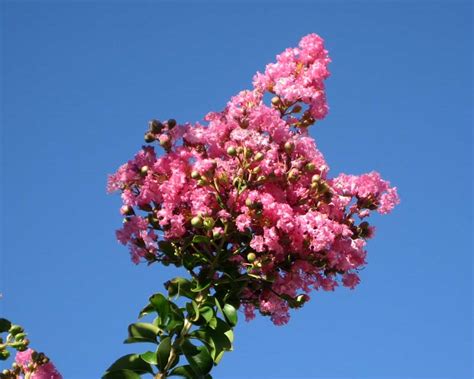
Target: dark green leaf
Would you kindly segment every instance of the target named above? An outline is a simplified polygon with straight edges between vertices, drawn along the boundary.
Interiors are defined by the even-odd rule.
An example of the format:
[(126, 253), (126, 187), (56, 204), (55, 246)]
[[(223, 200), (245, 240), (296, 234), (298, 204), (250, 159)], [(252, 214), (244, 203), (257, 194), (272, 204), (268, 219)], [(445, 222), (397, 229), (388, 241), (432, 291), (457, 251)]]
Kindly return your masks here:
[(157, 343), (156, 338), (159, 332), (159, 328), (152, 324), (148, 323), (142, 323), (138, 322), (140, 323), (135, 323), (130, 325), (128, 329), (129, 333), (129, 338), (124, 343), (139, 342), (148, 342)]
[(122, 357), (117, 360), (107, 369), (106, 373), (125, 369), (127, 370), (131, 370), (138, 373), (153, 373), (151, 366), (143, 360), (142, 360), (140, 356), (136, 354), (129, 354)]
[(227, 321), (231, 326), (235, 326), (237, 323), (237, 312), (235, 308), (235, 307), (228, 303), (227, 304), (226, 303), (222, 309), (222, 310)]
[(192, 299), (195, 295), (191, 291), (192, 285), (190, 281), (186, 279), (181, 277), (177, 277), (164, 284), (167, 289), (170, 297), (178, 296), (182, 296), (187, 297)]
[(201, 317), (205, 320), (206, 323), (210, 323), (209, 322), (214, 316), (214, 311), (211, 307), (207, 306), (203, 306), (199, 309)]
[(106, 373), (102, 377), (102, 379), (141, 379), (141, 376), (133, 371), (125, 369), (123, 370), (114, 371)]
[(175, 253), (175, 249), (172, 244), (171, 242), (165, 241), (160, 241), (158, 242), (159, 250), (161, 251), (167, 255), (168, 256), (173, 256)]
[(213, 361), (208, 350), (205, 346), (196, 346), (192, 344), (189, 340), (185, 340), (181, 345), (182, 350), (185, 356), (194, 372), (198, 375), (204, 375), (210, 372), (213, 365)]
[(197, 283), (195, 288), (192, 288), (191, 291), (194, 292), (198, 292), (202, 291), (206, 289), (211, 285), (212, 281), (210, 279), (201, 283)]
[(179, 376), (188, 379), (196, 379), (196, 375), (195, 373), (189, 365), (184, 365), (186, 366), (180, 366), (175, 368), (170, 372), (168, 376)]
[(0, 333), (7, 332), (11, 327), (11, 322), (8, 320), (4, 318), (0, 318)]
[(164, 369), (168, 361), (170, 355), (171, 347), (171, 339), (168, 335), (167, 337), (163, 338), (158, 347), (157, 354), (157, 364), (161, 371), (162, 370)]
[(168, 300), (162, 294), (158, 293), (150, 297), (150, 302), (153, 306), (154, 308), (157, 312), (161, 319), (162, 324), (165, 324), (170, 311), (170, 305)]
[(209, 237), (201, 235), (195, 235), (192, 240), (193, 243), (209, 243), (210, 241)]

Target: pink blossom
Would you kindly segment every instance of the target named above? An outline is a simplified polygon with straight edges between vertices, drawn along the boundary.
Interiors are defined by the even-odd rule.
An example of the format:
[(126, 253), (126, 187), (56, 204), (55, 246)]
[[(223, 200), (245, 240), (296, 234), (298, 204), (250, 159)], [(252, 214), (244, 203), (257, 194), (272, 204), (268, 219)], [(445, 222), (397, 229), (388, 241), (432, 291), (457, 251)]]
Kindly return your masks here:
[(58, 372), (53, 363), (50, 360), (48, 363), (35, 367), (32, 372), (27, 366), (32, 362), (32, 353), (35, 351), (31, 349), (28, 349), (22, 352), (17, 352), (15, 359), (16, 363), (22, 368), (25, 373), (31, 373), (30, 378), (33, 379), (62, 379), (62, 375)]

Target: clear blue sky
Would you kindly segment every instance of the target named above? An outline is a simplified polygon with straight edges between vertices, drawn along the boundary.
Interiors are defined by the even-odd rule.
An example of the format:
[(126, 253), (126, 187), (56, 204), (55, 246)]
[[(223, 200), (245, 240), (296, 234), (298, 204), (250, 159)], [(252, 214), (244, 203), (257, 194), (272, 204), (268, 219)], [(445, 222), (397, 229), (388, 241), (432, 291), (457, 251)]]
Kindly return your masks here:
[(162, 283), (176, 273), (161, 266), (133, 266), (125, 249), (115, 241), (114, 231), (120, 224), (119, 197), (105, 195), (106, 177), (140, 148), (148, 119), (175, 117), (178, 121), (199, 120), (210, 110), (221, 110), (231, 95), (250, 86), (252, 75), (286, 47), (295, 45), (303, 35), (314, 31), (324, 37), (332, 59), (332, 76), (327, 83), (330, 115), (312, 131), (334, 174), (378, 171), (398, 187), (403, 202), (391, 216), (377, 218), (377, 237), (369, 243), (368, 267), (362, 273), (362, 283), (355, 292), (342, 288), (334, 293), (314, 293), (311, 302), (295, 314), (287, 327), (276, 327), (263, 318), (238, 325), (235, 351), (226, 355), (214, 373), (216, 378), (358, 378), (471, 377), (472, 347), (472, 108), (472, 7), (471, 2), (435, 1), (215, 2), (73, 2), (2, 2), (1, 166), (2, 218), (0, 313), (27, 327), (34, 346), (50, 355), (67, 379), (96, 379), (114, 359), (139, 345), (121, 345), (127, 327), (152, 292), (162, 290)]

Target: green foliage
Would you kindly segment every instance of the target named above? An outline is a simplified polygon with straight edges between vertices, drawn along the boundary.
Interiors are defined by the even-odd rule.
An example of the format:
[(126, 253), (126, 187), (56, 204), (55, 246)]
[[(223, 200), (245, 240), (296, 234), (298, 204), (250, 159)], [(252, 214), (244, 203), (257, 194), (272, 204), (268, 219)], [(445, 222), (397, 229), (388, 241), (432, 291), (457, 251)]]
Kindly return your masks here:
[[(209, 279), (199, 279), (195, 277), (191, 280), (179, 277), (171, 280), (165, 284), (169, 297), (159, 293), (153, 294), (146, 305), (139, 313), (139, 318), (150, 316), (155, 316), (152, 322), (137, 322), (130, 325), (128, 329), (128, 337), (124, 343), (151, 343), (156, 345), (156, 350), (147, 350), (140, 354), (129, 354), (119, 359), (109, 367), (102, 379), (134, 379), (151, 374), (154, 378), (161, 379), (169, 377), (196, 378), (209, 379), (212, 368), (219, 363), (225, 352), (232, 350), (233, 336), (232, 328), (237, 324), (237, 310), (232, 300), (234, 287), (226, 285), (220, 286)], [(180, 297), (188, 300), (182, 307), (171, 299)], [(181, 359), (186, 360), (184, 364), (178, 365)], [(200, 238), (194, 238), (193, 242), (200, 242)]]

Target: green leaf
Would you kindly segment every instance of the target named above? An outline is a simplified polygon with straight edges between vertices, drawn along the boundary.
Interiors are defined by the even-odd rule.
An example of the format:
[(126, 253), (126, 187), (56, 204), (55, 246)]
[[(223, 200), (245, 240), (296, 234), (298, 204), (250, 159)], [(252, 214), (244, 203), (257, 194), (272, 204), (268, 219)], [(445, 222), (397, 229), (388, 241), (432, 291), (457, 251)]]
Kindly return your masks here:
[(199, 308), (197, 304), (193, 299), (192, 302), (186, 303), (186, 308), (188, 313), (190, 317), (189, 317), (191, 322), (196, 322), (199, 318), (200, 314), (199, 312)]
[(129, 337), (124, 343), (141, 342), (148, 342), (157, 343), (156, 338), (160, 330), (159, 328), (152, 324), (148, 323), (144, 323), (138, 322), (140, 323), (135, 323), (130, 325), (128, 329), (129, 333)]
[(122, 369), (124, 370), (120, 370), (108, 372), (102, 376), (102, 379), (141, 379), (141, 376), (133, 371), (126, 369)]
[(211, 285), (212, 281), (209, 279), (204, 282), (196, 284), (196, 287), (191, 289), (192, 292), (200, 292), (206, 289)]
[(214, 316), (214, 311), (211, 307), (207, 306), (203, 306), (199, 309), (201, 317), (205, 320), (206, 323), (209, 323), (210, 321)]
[(195, 235), (192, 240), (193, 243), (208, 243), (210, 242), (210, 238), (206, 236), (200, 235)]
[(171, 339), (168, 335), (167, 337), (163, 338), (158, 347), (157, 352), (157, 364), (161, 371), (162, 370), (164, 369), (168, 361), (170, 355), (171, 349)]
[(187, 379), (193, 379), (197, 378), (195, 373), (192, 369), (190, 365), (186, 365), (184, 366), (180, 366), (175, 368), (170, 372), (168, 376), (178, 376), (183, 377)]
[(189, 340), (185, 340), (181, 345), (182, 350), (185, 356), (194, 372), (198, 375), (204, 375), (210, 372), (212, 368), (213, 364), (212, 358), (206, 346), (196, 346), (192, 344)]
[(219, 318), (217, 318), (217, 326), (213, 329), (217, 332), (225, 335), (231, 343), (233, 343), (234, 337), (234, 336), (233, 332), (231, 328), (226, 322)]
[(235, 326), (237, 323), (237, 312), (235, 308), (235, 307), (230, 304), (226, 303), (222, 309), (222, 310), (227, 321), (231, 326)]
[(107, 369), (106, 373), (122, 370), (130, 370), (137, 373), (152, 373), (153, 371), (150, 365), (142, 359), (139, 355), (135, 354), (130, 354), (123, 356), (117, 360)]
[(168, 256), (173, 256), (175, 253), (175, 249), (171, 242), (165, 241), (159, 241), (158, 244), (159, 250), (160, 250)]
[(140, 312), (138, 316), (139, 319), (142, 318), (147, 315), (150, 314), (155, 311), (155, 310), (152, 304), (147, 304)]
[(170, 297), (179, 296), (183, 296), (192, 299), (195, 295), (191, 291), (192, 285), (190, 281), (181, 277), (177, 277), (165, 283), (165, 286), (168, 291)]
[(11, 322), (8, 320), (4, 318), (0, 318), (0, 333), (7, 332), (11, 327)]
[(144, 361), (152, 365), (157, 365), (157, 354), (156, 352), (148, 351), (140, 355), (140, 358)]
[(168, 317), (170, 310), (170, 305), (168, 300), (162, 294), (158, 293), (150, 297), (150, 302), (154, 308), (157, 312), (161, 319), (162, 324), (166, 324), (166, 320)]

